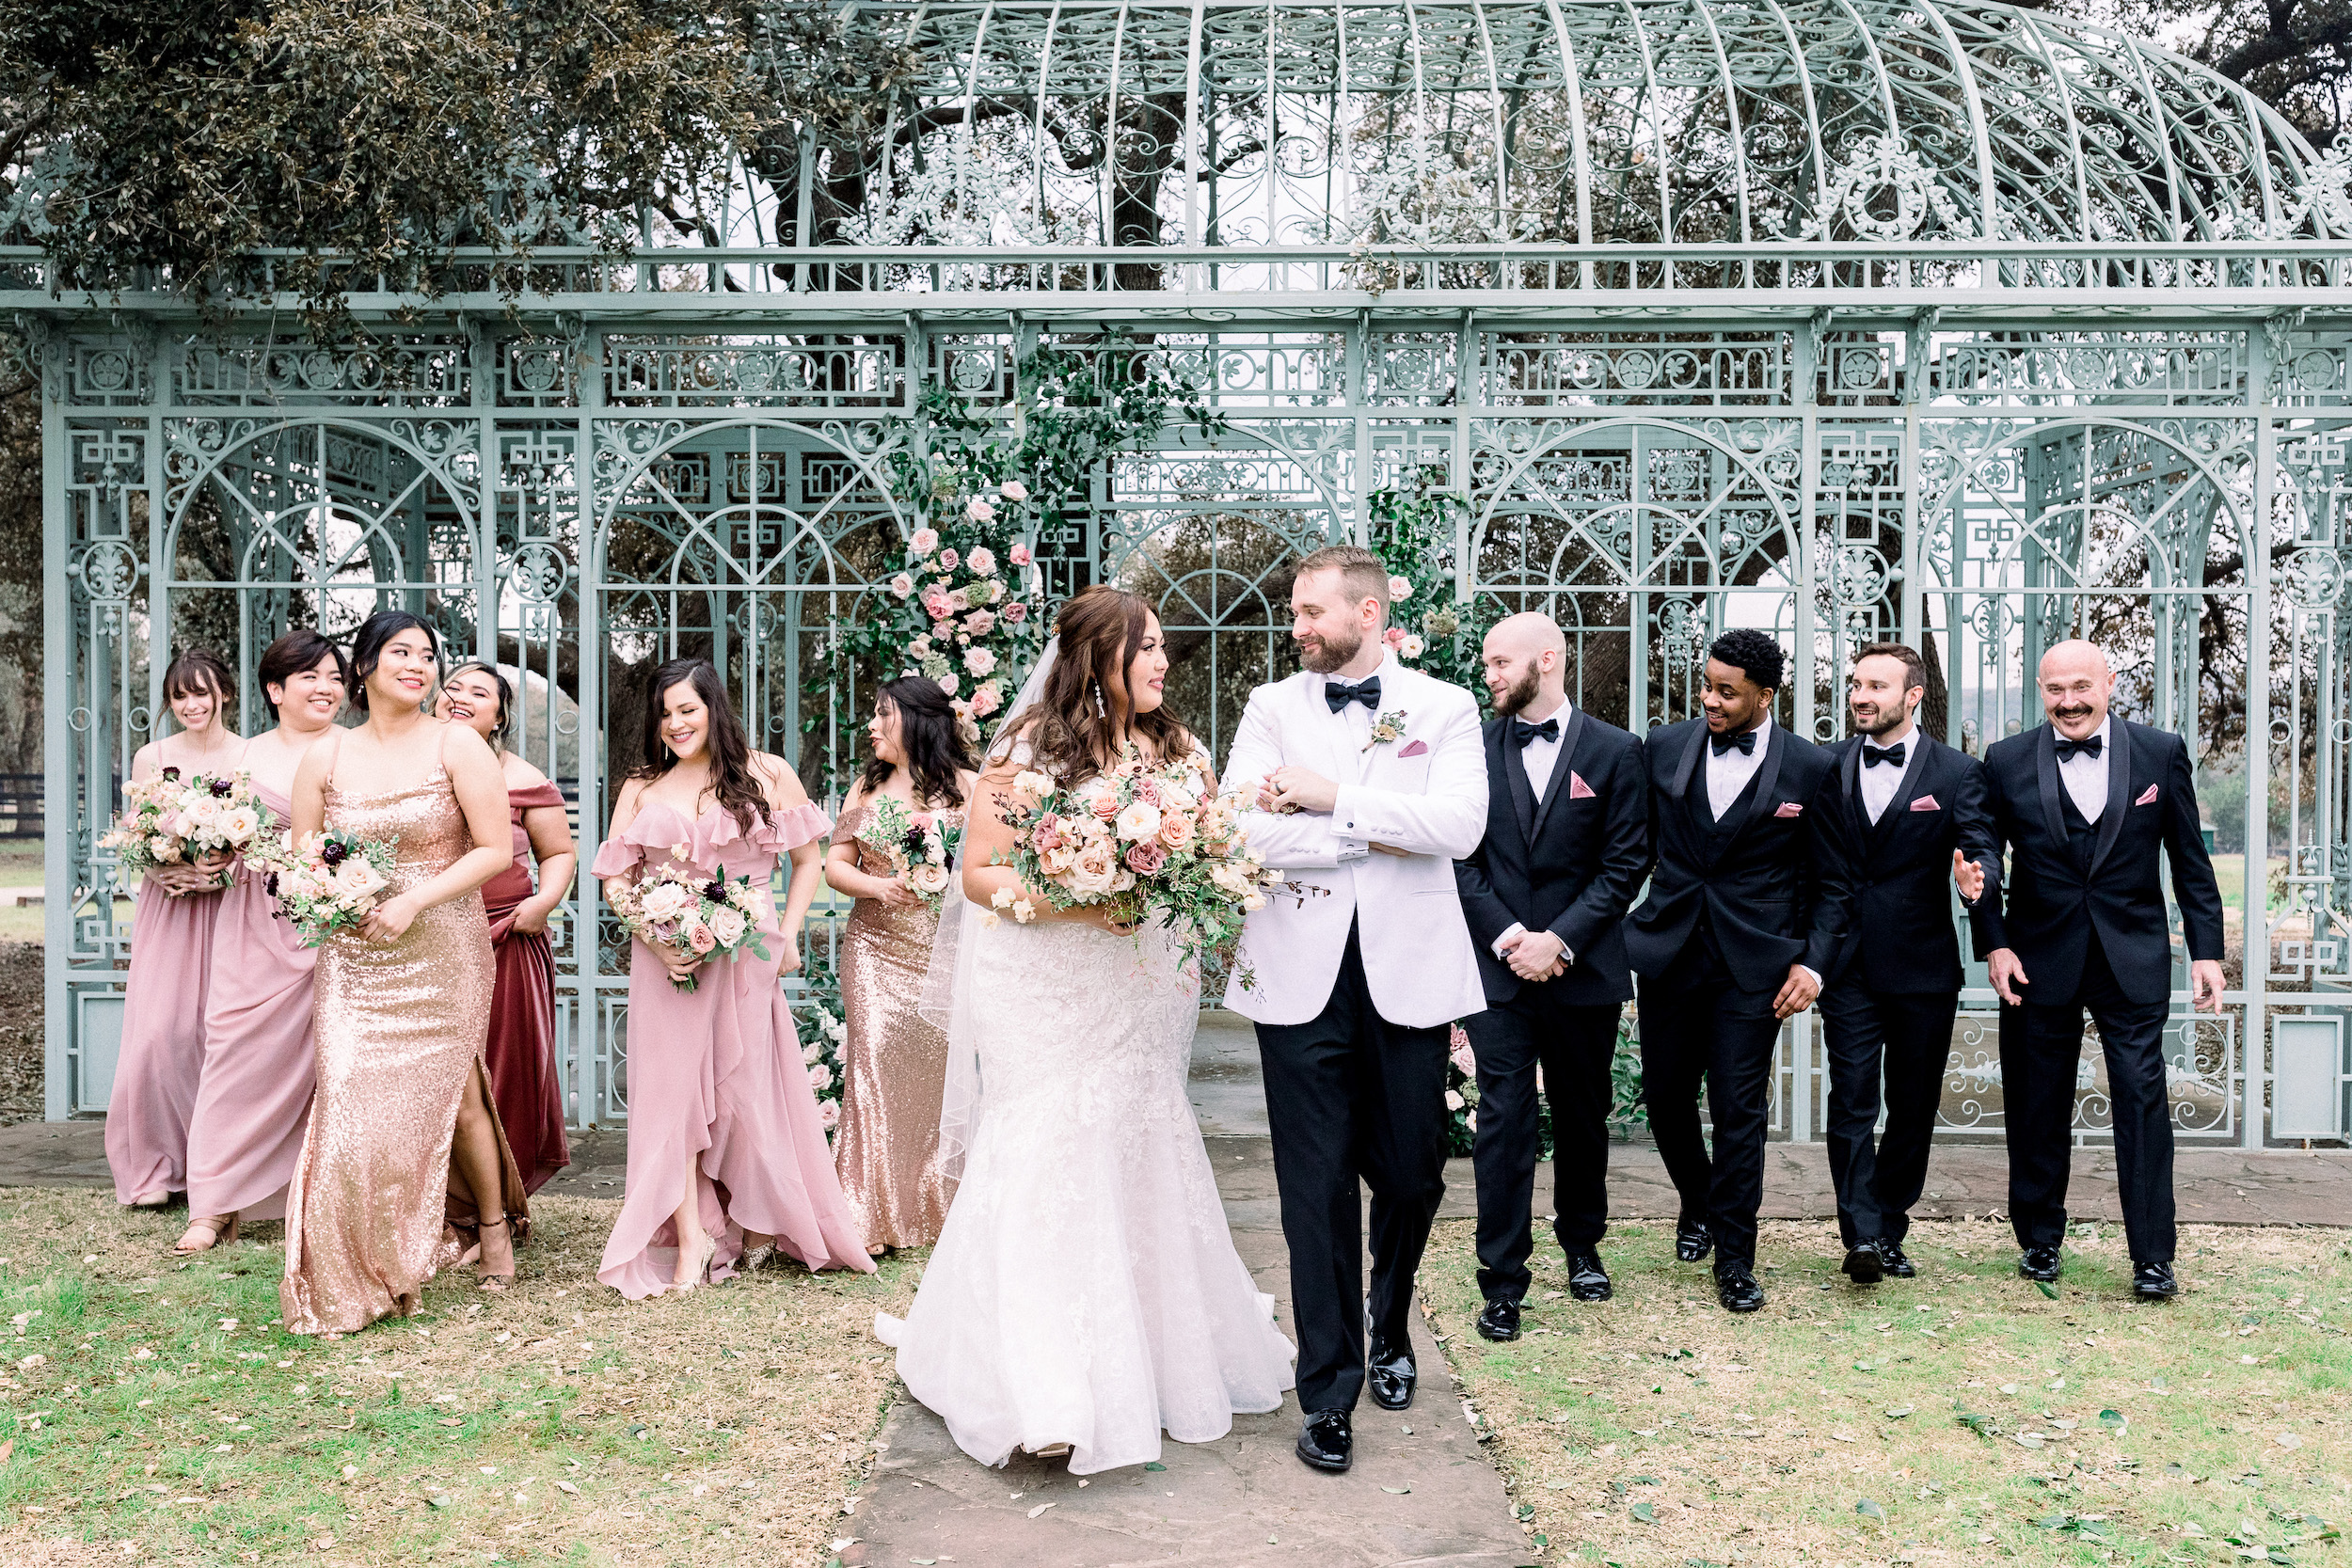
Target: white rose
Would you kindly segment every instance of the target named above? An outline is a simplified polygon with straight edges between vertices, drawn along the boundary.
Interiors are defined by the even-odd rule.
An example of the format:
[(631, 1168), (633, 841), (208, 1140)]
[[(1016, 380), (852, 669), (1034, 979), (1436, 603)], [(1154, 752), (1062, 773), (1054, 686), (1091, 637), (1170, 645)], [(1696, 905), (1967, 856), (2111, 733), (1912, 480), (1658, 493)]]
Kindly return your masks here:
[(1398, 575), (1391, 575), (1389, 579), (1389, 590), (1391, 602), (1400, 602), (1409, 598), (1413, 591), (1413, 586), (1408, 578)]
[(935, 895), (945, 893), (948, 883), (949, 873), (945, 867), (934, 864), (924, 864), (914, 867), (909, 874), (909, 884), (917, 893)]
[(995, 516), (994, 507), (985, 499), (976, 496), (968, 503), (966, 508), (967, 515), (975, 522), (985, 525), (993, 521)]
[(356, 901), (365, 897), (386, 885), (385, 879), (364, 856), (355, 854), (343, 861), (334, 873), (334, 882), (339, 895), (348, 901)]
[(1003, 482), (999, 487), (999, 496), (1008, 501), (1018, 502), (1025, 500), (1029, 493), (1024, 483), (1016, 480)]
[(962, 662), (967, 671), (977, 677), (984, 677), (993, 673), (997, 663), (997, 657), (993, 651), (983, 646), (970, 648), (964, 654)]
[(1159, 830), (1162, 816), (1157, 808), (1145, 801), (1132, 801), (1119, 812), (1115, 820), (1116, 831), (1120, 838), (1138, 841), (1155, 836)]
[(748, 918), (737, 909), (723, 907), (715, 910), (708, 922), (710, 928), (723, 946), (732, 947), (741, 940), (749, 927)]
[(827, 1064), (821, 1062), (808, 1069), (807, 1077), (808, 1083), (812, 1090), (820, 1092), (832, 1085), (834, 1075), (831, 1067)]
[(1049, 775), (1033, 769), (1024, 769), (1016, 774), (1011, 786), (1016, 796), (1031, 804), (1037, 803), (1054, 789), (1054, 781)]
[(669, 922), (683, 916), (696, 902), (692, 895), (680, 884), (666, 881), (658, 884), (644, 895), (640, 908), (644, 918), (657, 924)]
[(1408, 660), (1419, 658), (1425, 651), (1426, 645), (1424, 640), (1418, 634), (1407, 633), (1398, 649), (1400, 657)]

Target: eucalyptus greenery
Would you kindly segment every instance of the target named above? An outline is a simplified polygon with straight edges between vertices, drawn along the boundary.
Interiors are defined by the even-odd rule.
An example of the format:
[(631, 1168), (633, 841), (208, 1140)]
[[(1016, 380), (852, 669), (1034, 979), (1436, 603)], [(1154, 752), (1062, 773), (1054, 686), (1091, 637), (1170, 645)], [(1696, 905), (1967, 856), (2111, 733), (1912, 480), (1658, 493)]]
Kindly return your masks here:
[(1470, 690), (1483, 703), (1487, 699), (1482, 676), (1483, 637), (1503, 612), (1492, 598), (1457, 602), (1457, 531), (1468, 504), (1458, 493), (1443, 486), (1441, 470), (1424, 467), (1410, 489), (1384, 488), (1368, 497), (1369, 546), (1381, 557), (1392, 578), (1405, 579), (1411, 591), (1391, 604), (1391, 627), (1406, 635), (1398, 656), (1411, 667)]

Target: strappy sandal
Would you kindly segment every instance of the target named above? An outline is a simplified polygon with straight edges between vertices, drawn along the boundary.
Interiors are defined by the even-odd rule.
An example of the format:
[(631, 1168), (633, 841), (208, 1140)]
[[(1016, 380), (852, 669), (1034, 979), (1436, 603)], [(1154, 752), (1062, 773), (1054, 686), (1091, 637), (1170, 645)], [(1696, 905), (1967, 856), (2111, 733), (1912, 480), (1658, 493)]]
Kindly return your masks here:
[(717, 1238), (706, 1234), (701, 1237), (701, 1245), (697, 1264), (691, 1272), (691, 1277), (685, 1283), (673, 1282), (664, 1289), (669, 1293), (683, 1294), (708, 1281), (717, 1247)]
[[(482, 1291), (495, 1293), (507, 1291), (516, 1279), (516, 1271), (511, 1267), (503, 1274), (492, 1273), (485, 1268), (478, 1278), (477, 1289)], [(487, 1217), (480, 1218), (477, 1230), (485, 1232), (494, 1225), (508, 1227), (510, 1247), (512, 1243), (512, 1229), (509, 1216), (502, 1214), (494, 1220)], [(483, 1250), (486, 1258), (486, 1246)]]
[[(205, 1216), (192, 1219), (188, 1230), (168, 1249), (171, 1255), (177, 1257), (194, 1257), (236, 1240), (239, 1233), (240, 1217), (237, 1213), (225, 1216)], [(201, 1231), (206, 1238), (200, 1245), (188, 1245), (189, 1238)]]

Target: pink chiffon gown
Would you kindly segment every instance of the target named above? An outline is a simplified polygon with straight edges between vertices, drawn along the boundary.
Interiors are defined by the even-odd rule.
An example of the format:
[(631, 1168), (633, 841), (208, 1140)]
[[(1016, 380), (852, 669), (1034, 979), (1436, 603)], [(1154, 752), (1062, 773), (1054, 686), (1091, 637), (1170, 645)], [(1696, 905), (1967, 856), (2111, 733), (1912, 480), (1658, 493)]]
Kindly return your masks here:
[(105, 1124), (104, 1146), (119, 1201), (125, 1203), (152, 1193), (178, 1193), (187, 1190), (189, 1127), (198, 1101), (204, 1053), (203, 1014), (211, 975), (215, 918), (224, 895), (217, 890), (173, 897), (148, 878), (135, 902), (118, 1055)]
[[(212, 981), (202, 1007), (203, 1066), (188, 1135), (187, 1193), (192, 1216), (240, 1214), (247, 1222), (283, 1217), (287, 1187), (298, 1161), (314, 1089), (313, 980), (318, 953), (304, 946), (267, 890), (267, 868), (247, 859), (239, 863), (235, 883), (221, 896), (213, 939)], [(290, 801), (257, 780), (255, 792), (279, 824), (291, 820)]]
[[(634, 1301), (652, 1295), (670, 1284), (679, 1244), (673, 1220), (690, 1154), (694, 1160), (701, 1228), (718, 1241), (711, 1277), (729, 1277), (747, 1231), (765, 1233), (810, 1269), (875, 1267), (839, 1184), (779, 976), (783, 944), (773, 912), (762, 919), (771, 958), (747, 951), (704, 967), (694, 992), (678, 991), (651, 950), (633, 941), (628, 1022), (628, 1165), (624, 1207), (603, 1255), (598, 1278)], [(730, 813), (715, 806), (691, 822), (664, 803), (649, 801), (623, 833), (600, 846), (591, 874), (612, 878), (683, 843), (693, 864), (767, 885), (781, 855), (826, 835), (832, 824), (813, 802), (762, 820), (746, 835)]]

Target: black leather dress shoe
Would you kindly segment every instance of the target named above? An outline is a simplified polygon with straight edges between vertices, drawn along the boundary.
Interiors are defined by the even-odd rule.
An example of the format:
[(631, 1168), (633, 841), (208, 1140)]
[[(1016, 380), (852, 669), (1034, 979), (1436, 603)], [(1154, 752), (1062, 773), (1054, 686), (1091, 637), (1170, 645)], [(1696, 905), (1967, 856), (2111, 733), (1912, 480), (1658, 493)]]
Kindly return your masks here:
[(1570, 1294), (1578, 1301), (1603, 1301), (1613, 1297), (1613, 1284), (1597, 1253), (1589, 1248), (1567, 1253)]
[(1485, 1338), (1495, 1341), (1510, 1341), (1519, 1337), (1520, 1307), (1517, 1301), (1505, 1298), (1495, 1298), (1486, 1303), (1476, 1322), (1477, 1332)]
[(1328, 1472), (1344, 1472), (1352, 1465), (1352, 1432), (1349, 1413), (1342, 1410), (1310, 1412), (1306, 1417), (1295, 1449), (1298, 1457), (1311, 1467)]
[(2179, 1289), (2172, 1266), (2169, 1262), (2134, 1262), (2133, 1293), (2142, 1299), (2158, 1300), (2170, 1298), (2178, 1293)]
[(1848, 1251), (1842, 1264), (1842, 1271), (1855, 1285), (1866, 1286), (1877, 1284), (1886, 1272), (1883, 1259), (1874, 1240), (1866, 1238), (1855, 1243)]
[(2038, 1246), (2026, 1249), (2021, 1255), (2017, 1267), (2018, 1276), (2042, 1283), (2054, 1283), (2060, 1277), (2061, 1262), (2059, 1249), (2054, 1246)]
[(1367, 1384), (1375, 1402), (1384, 1410), (1404, 1410), (1411, 1405), (1417, 1376), (1417, 1370), (1409, 1346), (1391, 1348), (1376, 1338), (1371, 1344), (1367, 1371)]
[(1712, 1238), (1705, 1224), (1690, 1221), (1678, 1221), (1677, 1228), (1676, 1252), (1678, 1259), (1687, 1262), (1697, 1262), (1705, 1259), (1712, 1249)]
[(1765, 1297), (1751, 1270), (1743, 1264), (1718, 1265), (1715, 1275), (1719, 1300), (1726, 1310), (1735, 1313), (1756, 1312), (1764, 1303)]
[(1883, 1266), (1884, 1273), (1889, 1276), (1907, 1279), (1916, 1277), (1917, 1271), (1898, 1242), (1883, 1237), (1878, 1240), (1877, 1245)]

